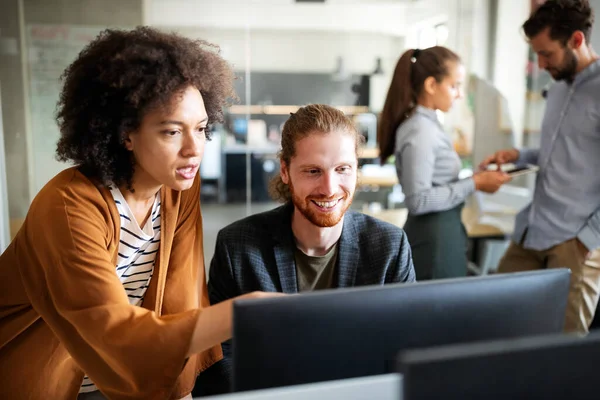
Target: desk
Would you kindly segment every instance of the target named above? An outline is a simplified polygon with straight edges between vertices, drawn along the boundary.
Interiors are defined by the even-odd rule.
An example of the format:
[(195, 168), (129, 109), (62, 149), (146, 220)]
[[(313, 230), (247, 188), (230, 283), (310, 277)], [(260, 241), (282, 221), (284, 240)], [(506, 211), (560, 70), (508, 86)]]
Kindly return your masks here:
[(343, 400), (403, 400), (402, 374), (392, 373), (388, 374), (329, 381), (251, 391), (240, 392), (222, 395), (204, 397), (200, 399), (229, 400), (307, 400), (320, 399)]
[(390, 203), (390, 196), (393, 191), (395, 185), (399, 183), (396, 174), (390, 175), (392, 174), (363, 174), (360, 169), (357, 174), (358, 179), (356, 193), (354, 199), (354, 204), (360, 206), (361, 204), (378, 203), (382, 204), (384, 208), (388, 209), (393, 207)]
[[(462, 211), (462, 220), (467, 232), (469, 238), (501, 238), (511, 237), (514, 227), (514, 219), (517, 212), (490, 212), (480, 213), (474, 206), (465, 206)], [(406, 221), (408, 215), (408, 211), (405, 207), (401, 209), (386, 209), (375, 212), (367, 211), (364, 213), (402, 228)]]
[[(493, 268), (494, 253), (492, 249), (504, 251), (497, 244), (493, 244), (492, 240), (499, 241), (504, 241), (510, 238), (514, 229), (516, 210), (507, 210), (500, 212), (485, 212), (481, 213), (474, 205), (468, 203), (463, 209), (462, 214), (462, 219), (471, 245), (470, 258), (474, 263), (469, 263), (469, 270), (474, 273), (479, 274), (487, 274), (489, 268)], [(405, 207), (404, 209), (386, 209), (375, 212), (364, 212), (367, 214), (397, 226), (403, 227), (406, 221), (408, 215), (408, 211)], [(483, 245), (483, 252), (479, 251)], [(480, 262), (482, 258), (484, 261)]]
[(377, 159), (379, 156), (379, 149), (377, 148), (368, 147), (364, 147), (359, 149), (359, 154), (358, 154), (360, 159)]
[(396, 175), (389, 175), (385, 174), (379, 175), (364, 175), (359, 171), (357, 175), (358, 177), (358, 185), (361, 186), (366, 185), (377, 186), (387, 188), (393, 187), (394, 185), (398, 184), (398, 180)]

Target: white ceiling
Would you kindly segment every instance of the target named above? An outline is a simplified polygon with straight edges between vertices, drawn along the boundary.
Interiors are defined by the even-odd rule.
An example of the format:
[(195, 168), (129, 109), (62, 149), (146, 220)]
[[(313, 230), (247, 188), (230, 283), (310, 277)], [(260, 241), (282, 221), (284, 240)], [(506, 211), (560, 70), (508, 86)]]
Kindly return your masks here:
[(447, 15), (450, 1), (446, 0), (328, 0), (324, 3), (297, 3), (292, 0), (144, 0), (146, 23), (157, 26), (216, 29), (301, 30), (322, 31), (347, 31), (376, 33), (394, 36), (405, 36), (410, 28), (426, 20), (443, 20)]

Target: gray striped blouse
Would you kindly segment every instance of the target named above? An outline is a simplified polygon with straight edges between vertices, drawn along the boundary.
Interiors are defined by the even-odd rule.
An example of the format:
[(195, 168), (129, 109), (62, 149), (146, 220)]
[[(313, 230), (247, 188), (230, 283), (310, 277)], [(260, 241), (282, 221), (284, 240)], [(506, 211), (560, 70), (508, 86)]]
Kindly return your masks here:
[(453, 146), (449, 136), (443, 129), (434, 110), (419, 105), (412, 116), (408, 119), (397, 129), (395, 148), (395, 163), (399, 181), (405, 196), (405, 203), (410, 214), (416, 215), (447, 210), (453, 208), (466, 200), (469, 195), (476, 190), (473, 178), (458, 179), (458, 175), (461, 168), (461, 161)]

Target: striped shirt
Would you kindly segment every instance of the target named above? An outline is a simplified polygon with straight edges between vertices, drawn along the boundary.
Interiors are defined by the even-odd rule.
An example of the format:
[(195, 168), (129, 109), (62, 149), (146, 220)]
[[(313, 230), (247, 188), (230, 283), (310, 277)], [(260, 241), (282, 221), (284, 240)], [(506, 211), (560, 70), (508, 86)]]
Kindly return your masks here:
[(457, 179), (462, 165), (460, 159), (454, 148), (449, 136), (443, 129), (437, 117), (435, 110), (426, 108), (419, 105), (412, 116), (399, 126), (396, 133), (395, 152), (395, 161), (399, 182), (405, 195), (405, 203), (410, 214), (415, 215), (448, 210), (453, 208), (464, 202), (468, 196), (475, 191), (475, 184), (473, 178)]
[(600, 60), (597, 60), (576, 75), (572, 85), (564, 81), (555, 82), (548, 91), (544, 115), (541, 126), (540, 147), (536, 149), (521, 149), (519, 163), (537, 164), (540, 168), (536, 178), (532, 202), (516, 216), (513, 240), (519, 244), (524, 238), (523, 246), (528, 249), (544, 250), (576, 237), (590, 250), (600, 248), (600, 156)]
[[(140, 227), (128, 205), (118, 188), (111, 186), (109, 188), (113, 197), (120, 215), (121, 226), (120, 231), (120, 239), (116, 269), (116, 274), (120, 279), (128, 296), (130, 304), (138, 306), (142, 304), (145, 293), (148, 287), (153, 273), (156, 256), (159, 248), (161, 227), (160, 208), (160, 196), (156, 195), (152, 208), (151, 215), (147, 220), (143, 228)], [(85, 376), (79, 393), (92, 392), (98, 390), (91, 380)]]

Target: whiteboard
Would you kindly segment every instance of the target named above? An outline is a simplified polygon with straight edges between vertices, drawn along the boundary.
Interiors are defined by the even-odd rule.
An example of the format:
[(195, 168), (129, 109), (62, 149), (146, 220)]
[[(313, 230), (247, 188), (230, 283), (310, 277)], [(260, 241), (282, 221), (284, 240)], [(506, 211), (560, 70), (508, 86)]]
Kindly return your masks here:
[(93, 27), (65, 25), (28, 24), (26, 28), (26, 44), (28, 59), (29, 110), (28, 115), (31, 125), (31, 151), (32, 159), (30, 164), (33, 172), (35, 194), (56, 174), (70, 165), (58, 162), (55, 157), (56, 145), (60, 135), (55, 118), (56, 105), (59, 97), (61, 86), (60, 77), (64, 70), (77, 56), (84, 46), (97, 36), (104, 27)]

